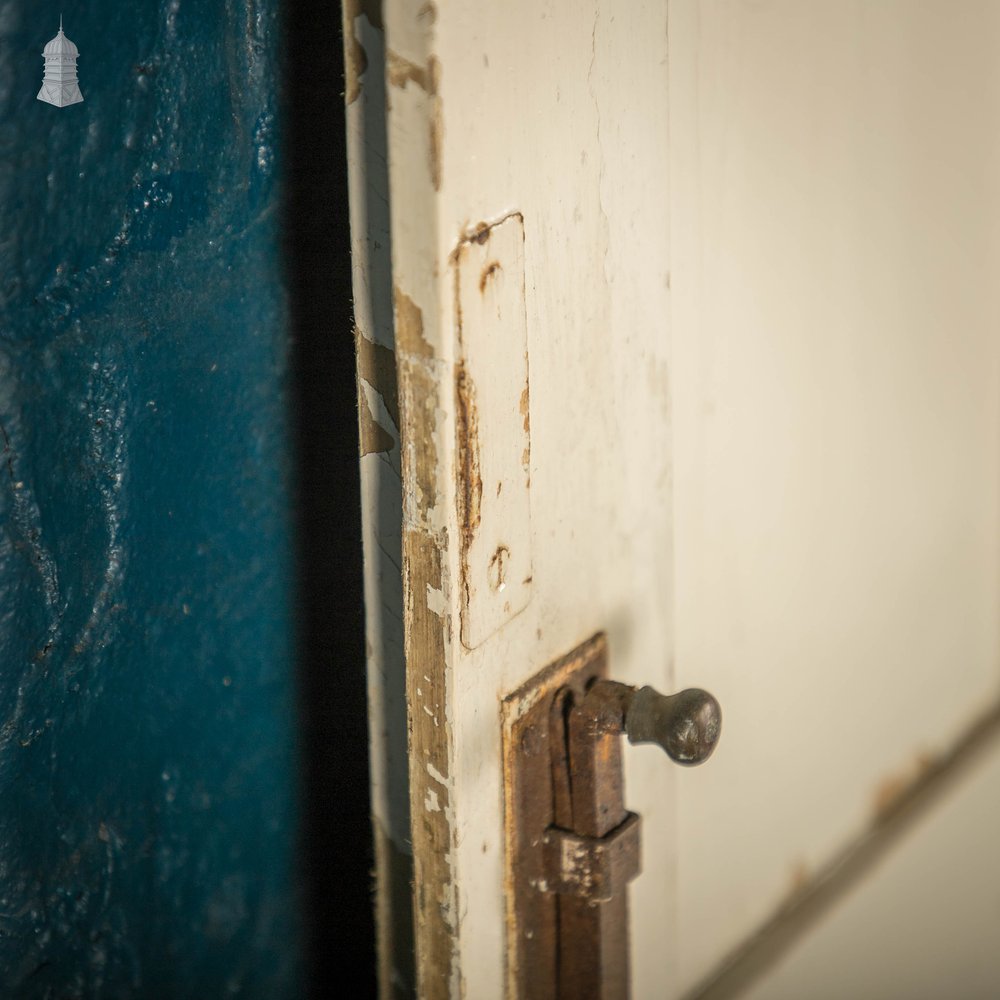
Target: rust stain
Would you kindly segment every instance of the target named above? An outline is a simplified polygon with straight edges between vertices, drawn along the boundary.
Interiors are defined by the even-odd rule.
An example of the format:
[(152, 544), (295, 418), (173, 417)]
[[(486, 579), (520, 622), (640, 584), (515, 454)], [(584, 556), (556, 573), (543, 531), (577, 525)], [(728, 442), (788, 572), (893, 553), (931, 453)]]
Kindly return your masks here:
[(492, 277), (498, 272), (502, 272), (502, 267), (498, 261), (491, 261), (483, 270), (480, 277), (479, 288), (481, 294), (485, 294), (486, 287)]
[(458, 366), (456, 377), (456, 421), (459, 483), (457, 492), (459, 529), (462, 535), (463, 549), (466, 554), (481, 521), (481, 504), (483, 488), (481, 476), (479, 434), (475, 386), (463, 363)]
[(442, 161), (444, 130), (443, 117), (443, 107), (440, 95), (440, 63), (433, 55), (429, 60), (428, 65), (432, 103), (429, 130), (429, 142), (430, 170), (432, 182), (435, 192), (440, 190), (442, 175)]
[(398, 349), (403, 352), (414, 354), (429, 358), (433, 356), (433, 349), (424, 337), (422, 312), (412, 299), (396, 287), (394, 291), (396, 338)]
[(527, 475), (527, 484), (530, 489), (530, 397), (528, 375), (528, 353), (526, 349), (524, 357), (525, 363), (525, 385), (519, 400), (519, 411), (523, 418), (523, 429), (525, 436), (525, 446), (522, 452), (521, 464), (524, 471)]
[(537, 849), (547, 827), (559, 820), (551, 769), (537, 767), (536, 753), (547, 752), (549, 719), (560, 689), (570, 688), (579, 694), (595, 678), (607, 675), (607, 649), (604, 635), (600, 633), (555, 662), (550, 664), (505, 698), (501, 706), (504, 821), (504, 888), (507, 978), (514, 996), (555, 996), (557, 992), (556, 935), (557, 907), (555, 893), (538, 891), (539, 880), (545, 877), (544, 854)]
[(460, 241), (450, 256), (450, 260), (457, 265), (464, 248), (469, 244), (485, 245), (489, 240), (492, 234), (492, 230), (512, 220), (517, 220), (521, 225), (522, 244), (524, 239), (523, 228), (523, 214), (518, 211), (513, 211), (491, 222), (481, 220), (473, 224), (465, 224), (462, 228)]
[(873, 811), (878, 822), (892, 812), (904, 795), (910, 784), (910, 775), (890, 775), (880, 781), (874, 792), (873, 801)]
[(806, 889), (810, 883), (810, 874), (808, 866), (804, 861), (800, 860), (792, 867), (791, 874), (789, 892), (789, 897), (796, 897)]
[(920, 752), (915, 755), (912, 765), (904, 771), (887, 775), (875, 788), (872, 805), (874, 826), (883, 823), (897, 811), (908, 799), (911, 793), (918, 788), (923, 780), (936, 766), (935, 758), (924, 752)]
[(492, 556), (488, 569), (488, 578), (491, 588), (495, 591), (501, 591), (506, 586), (506, 567), (510, 557), (510, 550), (506, 545), (500, 544)]
[(478, 245), (483, 245), (488, 241), (490, 234), (491, 224), (484, 221), (481, 221), (473, 227), (465, 236), (464, 242), (476, 243)]
[(381, 396), (397, 430), (400, 425), (395, 351), (383, 345), (375, 343), (362, 335), (356, 326), (355, 335), (358, 376), (364, 380)]

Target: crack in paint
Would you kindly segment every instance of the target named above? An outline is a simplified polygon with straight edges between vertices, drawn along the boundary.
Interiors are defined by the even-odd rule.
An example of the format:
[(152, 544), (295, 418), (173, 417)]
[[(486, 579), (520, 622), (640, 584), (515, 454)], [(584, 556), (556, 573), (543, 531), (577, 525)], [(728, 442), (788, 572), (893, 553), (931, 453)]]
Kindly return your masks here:
[(603, 198), (603, 189), (605, 177), (605, 159), (601, 136), (601, 115), (600, 106), (593, 82), (593, 77), (597, 56), (597, 34), (601, 5), (598, 1), (595, 5), (594, 21), (591, 36), (591, 58), (587, 75), (588, 90), (594, 105), (596, 120), (596, 136), (599, 155), (598, 184), (598, 206), (603, 225), (604, 249), (602, 265), (606, 285), (610, 285), (608, 269), (608, 258), (610, 250), (610, 225)]

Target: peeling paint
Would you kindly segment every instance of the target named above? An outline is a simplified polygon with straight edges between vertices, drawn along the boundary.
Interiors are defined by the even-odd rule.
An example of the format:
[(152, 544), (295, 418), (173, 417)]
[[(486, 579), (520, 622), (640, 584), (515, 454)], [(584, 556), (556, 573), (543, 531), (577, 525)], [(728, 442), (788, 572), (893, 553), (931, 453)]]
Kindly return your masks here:
[(391, 416), (383, 398), (366, 380), (358, 378), (357, 385), (360, 453), (362, 457), (374, 453), (392, 453), (397, 446), (396, 437), (385, 424)]
[[(411, 837), (414, 846), (415, 922), (417, 937), (417, 977), (419, 994), (431, 997), (447, 997), (454, 974), (456, 913), (451, 782), (448, 776), (452, 737), (447, 702), (448, 651), (450, 626), (446, 613), (448, 589), (443, 564), (448, 536), (435, 525), (434, 512), (439, 503), (438, 452), (435, 436), (439, 417), (440, 378), (432, 349), (424, 335), (423, 313), (411, 297), (397, 287), (394, 291), (404, 493), (403, 566), (408, 719), (410, 734)], [(438, 809), (421, 809), (431, 790)]]
[(439, 92), (440, 64), (434, 55), (430, 57), (426, 66), (422, 66), (391, 50), (387, 50), (387, 75), (390, 86), (403, 90), (412, 83), (427, 94), (431, 103), (428, 119), (429, 135), (429, 167), (434, 191), (440, 190), (443, 134), (443, 108)]
[(431, 763), (426, 763), (426, 770), (428, 775), (441, 785), (446, 787), (450, 784), (448, 778), (434, 767)]
[(433, 357), (433, 350), (424, 336), (422, 312), (409, 296), (396, 287), (394, 293), (396, 336), (397, 350), (429, 358)]
[(404, 88), (412, 82), (426, 93), (431, 93), (431, 85), (427, 68), (420, 66), (405, 58), (390, 49), (386, 52), (387, 60), (387, 75), (390, 86)]
[(392, 435), (379, 424), (372, 413), (368, 402), (363, 393), (359, 393), (359, 402), (360, 456), (378, 453), (390, 453), (395, 445)]
[(450, 366), (437, 350), (440, 331), (433, 248), (434, 217), (428, 210), (433, 189), (441, 184), (441, 103), (438, 93), (440, 69), (432, 53), (437, 9), (430, 1), (391, 9), (385, 69), (390, 178), (394, 204), (414, 204), (417, 213), (391, 213), (392, 257), (399, 284), (393, 290), (402, 498), (403, 607), (411, 829), (414, 860), (412, 885), (416, 964), (414, 995), (436, 1000), (458, 996), (456, 838), (451, 769), (453, 742), (449, 679), (454, 654), (452, 644), (454, 585), (449, 575), (449, 528), (454, 518), (449, 481), (453, 447), (441, 435), (453, 433), (453, 381)]
[[(404, 402), (414, 419), (404, 420), (404, 464), (408, 470), (404, 495), (404, 513), (411, 524), (430, 529), (433, 512), (438, 501), (436, 429), (437, 423), (436, 391), (437, 385), (434, 375), (421, 364), (405, 359), (402, 370), (404, 374)], [(406, 428), (411, 431), (407, 437)]]
[[(410, 733), (410, 766), (412, 841), (414, 846), (415, 920), (417, 931), (417, 976), (419, 993), (431, 997), (447, 997), (455, 967), (455, 876), (453, 864), (453, 814), (449, 768), (451, 733), (447, 704), (449, 622), (445, 615), (447, 587), (443, 566), (446, 536), (434, 526), (433, 513), (438, 504), (438, 452), (435, 440), (440, 387), (430, 344), (425, 340), (422, 311), (409, 296), (397, 287), (394, 291), (399, 384), (404, 493), (403, 555), (408, 718)], [(419, 809), (419, 804), (426, 803), (429, 790), (438, 809)]]
[(345, 42), (345, 101), (349, 106), (360, 96), (361, 86), (360, 78), (366, 71), (368, 64), (367, 55), (359, 39), (357, 19), (364, 14), (370, 24), (379, 31), (383, 31), (381, 0), (344, 0), (343, 15), (343, 31)]
[(391, 349), (368, 339), (356, 327), (355, 334), (358, 376), (370, 385), (381, 397), (398, 431), (400, 425), (395, 352)]
[[(412, 814), (412, 839), (414, 847), (415, 924), (418, 930), (418, 989), (421, 996), (448, 997), (455, 966), (454, 932), (456, 925), (453, 820), (448, 760), (451, 747), (451, 728), (447, 712), (447, 622), (429, 607), (428, 594), (444, 591), (441, 543), (427, 530), (411, 528), (404, 531), (404, 577), (407, 608), (406, 621), (411, 796), (414, 802), (423, 802), (424, 810)], [(412, 395), (404, 393), (404, 428), (411, 427), (433, 454), (433, 443), (427, 427), (412, 422), (417, 415), (408, 408)], [(435, 465), (408, 464), (407, 477), (431, 475)], [(405, 367), (403, 385), (409, 388), (409, 379), (420, 367)], [(425, 680), (419, 686), (413, 678), (420, 676)], [(437, 784), (430, 788), (428, 779)], [(428, 809), (429, 802), (438, 808)]]
[(443, 617), (447, 610), (447, 600), (444, 591), (428, 587), (426, 592), (427, 606), (430, 612), (439, 616)]

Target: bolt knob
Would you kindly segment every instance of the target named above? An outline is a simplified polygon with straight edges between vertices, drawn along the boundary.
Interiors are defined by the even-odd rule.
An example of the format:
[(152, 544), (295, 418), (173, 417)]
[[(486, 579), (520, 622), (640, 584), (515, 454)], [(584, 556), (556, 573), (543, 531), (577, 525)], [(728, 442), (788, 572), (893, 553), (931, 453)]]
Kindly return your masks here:
[(671, 696), (661, 695), (651, 687), (646, 686), (634, 692), (625, 713), (625, 730), (631, 744), (652, 742), (659, 744), (675, 762), (684, 766), (693, 766), (703, 763), (712, 753), (719, 738), (721, 727), (721, 707), (715, 698), (706, 691), (697, 688), (687, 689)]

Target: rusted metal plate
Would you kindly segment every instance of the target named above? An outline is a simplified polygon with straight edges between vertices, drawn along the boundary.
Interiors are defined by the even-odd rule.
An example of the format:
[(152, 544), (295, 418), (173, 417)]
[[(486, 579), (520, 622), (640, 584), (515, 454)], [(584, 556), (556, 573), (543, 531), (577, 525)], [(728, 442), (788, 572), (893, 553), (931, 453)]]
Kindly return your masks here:
[[(559, 948), (558, 997), (562, 1000), (626, 1000), (629, 996), (629, 918), (627, 893), (624, 882), (618, 892), (603, 900), (587, 900), (571, 893), (559, 896)], [(586, 698), (586, 710), (579, 704), (566, 713), (566, 733), (572, 808), (572, 830), (593, 845), (607, 842), (630, 817), (624, 806), (624, 782), (622, 764), (622, 714), (611, 699)], [(622, 868), (638, 870), (638, 828), (636, 823), (633, 854), (622, 859)], [(561, 881), (565, 881), (565, 870), (561, 871)], [(627, 837), (622, 844), (627, 847), (630, 842)]]
[(467, 649), (475, 648), (527, 606), (531, 592), (529, 391), (524, 266), (524, 236), (521, 216), (514, 214), (491, 226), (481, 226), (460, 244), (454, 254), (458, 342), (455, 383), (458, 524), (460, 529), (462, 585), (461, 638)]
[(559, 789), (553, 782), (552, 758), (553, 742), (550, 719), (556, 694), (565, 687), (581, 695), (589, 681), (606, 675), (606, 640), (599, 634), (550, 666), (504, 700), (502, 707), (506, 860), (507, 996), (512, 1000), (550, 1000), (558, 995), (557, 910), (561, 900), (550, 888), (544, 846), (546, 834), (555, 821), (557, 799), (568, 794), (568, 789)]
[(607, 902), (626, 889), (627, 883), (639, 874), (640, 819), (637, 815), (629, 813), (623, 823), (601, 838), (588, 837), (556, 828), (550, 828), (545, 835), (546, 869), (554, 878), (551, 890), (561, 894), (572, 895), (591, 903)]
[(623, 892), (604, 903), (596, 905), (569, 895), (559, 895), (559, 925), (560, 941), (570, 945), (559, 949), (558, 1000), (630, 1000), (628, 894)]

